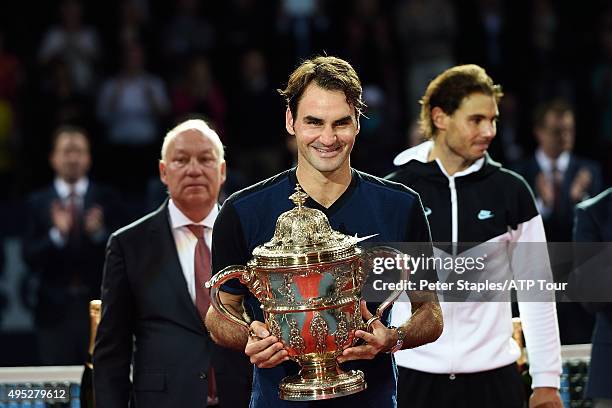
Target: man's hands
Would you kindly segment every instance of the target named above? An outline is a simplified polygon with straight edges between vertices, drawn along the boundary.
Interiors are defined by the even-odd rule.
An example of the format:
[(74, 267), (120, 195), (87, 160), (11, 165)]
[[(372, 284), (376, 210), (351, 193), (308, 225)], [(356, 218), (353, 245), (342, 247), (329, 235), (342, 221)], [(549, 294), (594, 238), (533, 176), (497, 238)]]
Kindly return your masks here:
[(537, 195), (541, 198), (543, 203), (545, 207), (549, 208), (553, 208), (555, 198), (554, 189), (553, 183), (548, 180), (544, 174), (545, 173), (540, 172), (536, 177), (535, 182), (536, 191)]
[[(250, 334), (245, 350), (245, 354), (250, 357), (250, 362), (261, 368), (269, 368), (274, 367), (283, 362), (289, 360), (288, 353), (279, 339), (271, 335), (266, 324), (258, 321), (253, 321), (250, 326)], [(367, 359), (372, 359), (378, 354), (390, 350), (397, 344), (398, 334), (397, 330), (387, 328), (379, 320), (375, 320), (371, 326), (374, 332), (370, 333), (362, 330), (355, 331), (355, 336), (364, 340), (366, 344), (348, 348), (336, 359), (341, 363), (352, 360)], [(361, 301), (360, 305), (363, 318), (367, 321), (373, 316), (366, 307), (365, 301)]]
[(537, 387), (533, 389), (533, 392), (529, 400), (529, 408), (564, 408), (561, 400), (560, 395), (557, 389), (552, 387)]
[[(355, 336), (364, 340), (367, 344), (347, 348), (343, 352), (337, 359), (339, 363), (341, 363), (352, 360), (365, 359), (373, 359), (377, 354), (391, 349), (397, 342), (397, 331), (393, 329), (389, 329), (379, 320), (375, 320), (372, 324), (373, 334), (362, 330), (355, 331)], [(360, 305), (363, 318), (367, 321), (373, 316), (366, 307), (366, 302), (362, 300)]]
[(583, 200), (587, 194), (592, 182), (593, 177), (590, 171), (586, 168), (581, 168), (574, 179), (570, 188), (570, 196), (574, 204)]
[[(64, 237), (68, 236), (74, 225), (79, 223), (79, 220), (74, 219), (74, 214), (68, 207), (63, 205), (58, 199), (57, 201), (52, 202), (50, 211), (52, 223), (55, 228), (57, 228), (61, 235)], [(87, 234), (91, 236), (101, 231), (104, 227), (104, 214), (102, 209), (99, 205), (95, 205), (84, 212), (83, 217), (83, 226)]]
[(266, 324), (258, 321), (253, 321), (250, 326), (250, 332), (255, 334), (249, 336), (245, 350), (245, 354), (250, 357), (250, 362), (254, 364), (259, 368), (271, 368), (276, 366), (285, 361), (289, 360), (288, 353), (284, 348), (283, 344), (275, 336), (271, 336)]
[(73, 224), (73, 220), (70, 211), (63, 206), (58, 200), (54, 200), (51, 205), (51, 220), (53, 225), (60, 233), (64, 237), (68, 235)]
[(94, 206), (87, 211), (84, 216), (84, 226), (85, 230), (89, 235), (93, 235), (101, 231), (104, 227), (104, 216), (102, 208), (98, 206)]

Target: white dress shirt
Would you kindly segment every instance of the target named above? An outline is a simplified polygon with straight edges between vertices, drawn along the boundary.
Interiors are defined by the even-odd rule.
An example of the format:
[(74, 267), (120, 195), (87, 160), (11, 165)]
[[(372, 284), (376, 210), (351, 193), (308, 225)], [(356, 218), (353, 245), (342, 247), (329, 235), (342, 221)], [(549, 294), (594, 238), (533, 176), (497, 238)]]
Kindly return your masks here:
[[(66, 207), (69, 205), (70, 195), (73, 191), (75, 195), (76, 205), (82, 210), (83, 208), (85, 195), (89, 186), (89, 182), (88, 178), (84, 177), (77, 181), (73, 186), (60, 178), (56, 178), (54, 181), (54, 187), (60, 199), (63, 206)], [(63, 247), (66, 243), (66, 239), (56, 227), (52, 227), (49, 232), (49, 236), (52, 242), (59, 248)]]
[[(564, 180), (565, 173), (569, 165), (570, 157), (570, 153), (566, 151), (559, 156), (556, 161), (548, 157), (541, 149), (537, 149), (535, 153), (535, 158), (538, 165), (545, 177), (550, 183), (554, 183), (553, 165), (559, 173), (560, 180)], [(553, 210), (552, 207), (545, 206), (543, 200), (537, 194), (537, 189), (536, 192), (536, 205), (538, 210), (545, 219), (549, 217)]]
[(172, 231), (178, 254), (181, 267), (191, 299), (195, 303), (196, 290), (195, 285), (195, 279), (194, 262), (197, 240), (193, 233), (188, 229), (188, 225), (196, 224), (205, 226), (205, 241), (210, 251), (212, 240), (212, 230), (214, 223), (219, 211), (218, 206), (215, 204), (207, 216), (202, 220), (198, 222), (194, 222), (181, 212), (175, 204), (170, 198), (168, 206)]

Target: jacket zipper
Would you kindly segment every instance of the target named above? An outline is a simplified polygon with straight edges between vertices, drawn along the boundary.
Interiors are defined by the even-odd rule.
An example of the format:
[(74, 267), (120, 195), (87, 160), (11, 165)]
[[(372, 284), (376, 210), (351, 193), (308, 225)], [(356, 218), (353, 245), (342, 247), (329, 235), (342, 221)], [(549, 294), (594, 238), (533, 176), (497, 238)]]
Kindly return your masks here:
[[(455, 178), (451, 175), (449, 178), (449, 186), (451, 198), (451, 223), (452, 227), (451, 231), (452, 255), (457, 256), (458, 228), (458, 215), (457, 194), (455, 182)], [(455, 336), (454, 308), (451, 307), (451, 315), (449, 320), (451, 321), (451, 344), (452, 350), (455, 350)], [(454, 371), (454, 357), (451, 357), (450, 362), (450, 378), (451, 380), (455, 378)]]

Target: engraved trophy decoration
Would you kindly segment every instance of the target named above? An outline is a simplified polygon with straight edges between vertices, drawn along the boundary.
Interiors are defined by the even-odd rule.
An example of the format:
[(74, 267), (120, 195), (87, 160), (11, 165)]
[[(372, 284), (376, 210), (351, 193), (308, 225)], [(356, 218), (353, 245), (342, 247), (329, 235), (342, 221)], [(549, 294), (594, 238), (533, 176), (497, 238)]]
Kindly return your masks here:
[[(400, 294), (401, 290), (394, 291), (378, 308), (375, 315), (367, 322), (363, 322), (360, 306), (361, 292), (367, 273), (365, 268), (372, 253), (366, 253), (358, 246), (359, 238), (345, 235), (332, 229), (324, 212), (303, 206), (308, 196), (297, 184), (296, 192), (289, 197), (296, 206), (278, 217), (273, 238), (268, 242), (254, 249), (252, 258), (246, 266), (229, 266), (214, 276), (205, 286), (210, 289), (211, 305), (226, 318), (248, 330), (249, 324), (231, 314), (220, 301), (219, 290), (221, 285), (231, 279), (238, 278), (260, 302), (270, 333), (282, 341), (290, 358), (302, 365), (299, 374), (284, 378), (279, 386), (279, 397), (285, 400), (304, 401), (334, 398), (359, 392), (366, 388), (364, 373), (358, 370), (342, 371), (336, 360), (343, 350), (355, 344), (358, 338), (353, 335), (357, 329), (369, 330), (371, 325)], [(378, 253), (388, 251), (400, 252), (390, 248), (378, 248)], [(408, 280), (408, 272), (404, 270), (400, 279)]]

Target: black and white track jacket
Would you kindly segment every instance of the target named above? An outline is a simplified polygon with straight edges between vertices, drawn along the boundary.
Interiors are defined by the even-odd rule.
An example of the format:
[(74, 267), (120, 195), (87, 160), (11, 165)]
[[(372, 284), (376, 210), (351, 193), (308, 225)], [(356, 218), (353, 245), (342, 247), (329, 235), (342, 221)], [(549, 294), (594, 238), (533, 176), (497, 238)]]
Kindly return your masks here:
[[(399, 154), (394, 161), (400, 168), (387, 178), (406, 185), (419, 193), (428, 218), (434, 243), (472, 243), (470, 251), (486, 245), (496, 249), (489, 254), (484, 273), (494, 275), (507, 275), (514, 279), (545, 279), (553, 281), (547, 252), (540, 249), (545, 245), (514, 245), (514, 243), (541, 243), (546, 241), (542, 219), (537, 210), (530, 189), (521, 177), (491, 160), (488, 155), (480, 159), (467, 169), (449, 176), (438, 161), (426, 162), (434, 142), (428, 141)], [(398, 365), (425, 372), (453, 374), (479, 372), (494, 369), (513, 363), (521, 352), (512, 337), (512, 318), (510, 302), (465, 302), (441, 302), (444, 321), (444, 332), (437, 341), (417, 348), (396, 353)], [(529, 358), (534, 387), (558, 387), (561, 370), (560, 346), (555, 302), (518, 302)], [(410, 304), (399, 302), (393, 308), (393, 324), (400, 324), (410, 316)], [(465, 250), (463, 246), (435, 245), (437, 255), (450, 256), (455, 252)]]

